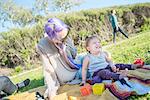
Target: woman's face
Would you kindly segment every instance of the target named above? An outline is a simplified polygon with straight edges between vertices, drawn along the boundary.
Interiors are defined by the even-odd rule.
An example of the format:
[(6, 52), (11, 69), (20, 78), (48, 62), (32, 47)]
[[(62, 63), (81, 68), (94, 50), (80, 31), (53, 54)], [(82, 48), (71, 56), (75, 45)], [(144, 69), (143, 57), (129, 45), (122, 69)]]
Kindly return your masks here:
[(59, 38), (61, 40), (65, 38), (67, 36), (68, 30), (66, 27), (65, 29), (64, 29), (61, 31), (57, 33), (57, 35)]
[(62, 43), (63, 39), (67, 36), (68, 30), (69, 29), (65, 28), (61, 31), (56, 33), (56, 38), (54, 40), (55, 43)]

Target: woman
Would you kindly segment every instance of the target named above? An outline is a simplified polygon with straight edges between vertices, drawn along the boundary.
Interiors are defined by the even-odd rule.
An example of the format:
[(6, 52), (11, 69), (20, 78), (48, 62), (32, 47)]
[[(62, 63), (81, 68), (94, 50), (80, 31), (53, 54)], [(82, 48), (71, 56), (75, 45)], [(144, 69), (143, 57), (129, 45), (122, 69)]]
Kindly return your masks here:
[(126, 38), (128, 38), (127, 34), (119, 27), (117, 19), (116, 12), (115, 10), (111, 10), (110, 20), (113, 30), (113, 43), (116, 43), (116, 34), (118, 31), (122, 33)]
[(48, 98), (51, 99), (56, 95), (57, 91), (57, 90), (60, 86), (62, 84), (73, 79), (76, 73), (76, 70), (74, 66), (69, 62), (64, 53), (65, 53), (64, 50), (65, 46), (63, 40), (64, 42), (64, 40), (68, 34), (68, 26), (60, 20), (56, 18), (52, 18), (50, 19), (49, 19), (45, 26), (45, 32), (47, 33), (47, 37), (42, 38), (38, 44), (38, 50), (40, 54), (43, 65), (44, 71), (45, 84), (47, 85), (47, 89), (45, 93)]

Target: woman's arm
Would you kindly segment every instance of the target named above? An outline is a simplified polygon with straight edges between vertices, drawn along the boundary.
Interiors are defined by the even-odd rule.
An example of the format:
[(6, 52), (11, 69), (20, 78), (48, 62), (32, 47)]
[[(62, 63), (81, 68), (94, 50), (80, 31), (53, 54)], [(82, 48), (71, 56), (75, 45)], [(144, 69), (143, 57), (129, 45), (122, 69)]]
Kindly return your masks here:
[(82, 70), (82, 81), (81, 85), (84, 85), (86, 82), (86, 78), (88, 66), (89, 62), (89, 58), (86, 56), (83, 61)]
[[(58, 49), (60, 54), (64, 59), (67, 64), (72, 68), (74, 69), (77, 68), (76, 65), (73, 64), (69, 59), (66, 53), (65, 49), (66, 47), (63, 43), (59, 45), (55, 43), (54, 44)], [(60, 46), (61, 46), (61, 47), (60, 48)]]
[(76, 65), (75, 65), (71, 62), (67, 56), (66, 52), (64, 50), (60, 52), (62, 52), (62, 54), (61, 54), (66, 62), (70, 67), (74, 69), (75, 68), (77, 68)]

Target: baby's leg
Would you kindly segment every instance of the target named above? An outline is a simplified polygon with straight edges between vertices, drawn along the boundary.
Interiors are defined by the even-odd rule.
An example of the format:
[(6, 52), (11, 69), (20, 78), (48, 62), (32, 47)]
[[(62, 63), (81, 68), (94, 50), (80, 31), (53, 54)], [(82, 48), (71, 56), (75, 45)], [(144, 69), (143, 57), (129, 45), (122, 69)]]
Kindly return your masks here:
[(105, 70), (100, 70), (97, 74), (100, 78), (105, 79), (113, 79), (114, 81), (119, 80), (123, 86), (124, 83), (125, 84), (129, 87), (131, 88), (131, 87), (126, 81), (124, 78), (126, 76), (112, 72), (108, 69), (103, 69)]
[(97, 72), (96, 76), (98, 76), (103, 79), (105, 80), (106, 78), (106, 80), (110, 79), (119, 80), (121, 78), (123, 78), (119, 76), (121, 75), (113, 72), (112, 72), (108, 69), (102, 69), (104, 70), (99, 70), (101, 71)]
[(143, 67), (143, 65), (137, 64), (132, 64), (132, 68), (135, 69)]
[(136, 69), (134, 64), (115, 64), (116, 67), (120, 69), (118, 70), (125, 70), (126, 68), (130, 70)]

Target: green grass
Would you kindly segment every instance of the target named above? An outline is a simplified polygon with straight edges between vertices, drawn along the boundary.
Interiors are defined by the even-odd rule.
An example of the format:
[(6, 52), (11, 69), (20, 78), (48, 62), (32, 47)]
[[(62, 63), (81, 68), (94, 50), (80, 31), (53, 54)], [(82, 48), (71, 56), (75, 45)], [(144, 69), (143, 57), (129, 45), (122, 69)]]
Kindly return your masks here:
[(15, 83), (22, 82), (20, 81), (27, 79), (25, 78), (29, 78), (31, 81), (30, 85), (24, 88), (19, 91), (20, 92), (28, 91), (28, 90), (41, 86), (45, 85), (44, 84), (44, 80), (42, 68), (39, 68), (41, 69), (31, 71), (26, 73), (26, 71), (24, 74), (18, 75), (16, 76), (11, 78), (14, 83)]
[(147, 52), (150, 51), (150, 30), (149, 32), (145, 32), (138, 35), (130, 39), (127, 39), (120, 43), (115, 46), (116, 45), (112, 45), (106, 48), (106, 50), (108, 50), (111, 54), (114, 62), (115, 61), (117, 63), (134, 63), (132, 62), (136, 59), (134, 58), (142, 58), (145, 62), (146, 64), (150, 64), (150, 53)]

